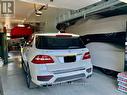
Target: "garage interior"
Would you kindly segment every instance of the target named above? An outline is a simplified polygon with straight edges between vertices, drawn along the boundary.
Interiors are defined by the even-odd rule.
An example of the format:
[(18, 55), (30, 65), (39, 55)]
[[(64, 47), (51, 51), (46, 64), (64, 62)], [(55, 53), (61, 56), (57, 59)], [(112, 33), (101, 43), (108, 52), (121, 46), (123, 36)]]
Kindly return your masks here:
[[(90, 95), (126, 95), (127, 91), (127, 85), (123, 91), (118, 90), (119, 85), (118, 82), (118, 74), (126, 72), (127, 68), (127, 33), (126, 35), (127, 29), (127, 0), (80, 0), (76, 1), (72, 0), (10, 0), (14, 2), (14, 11), (13, 16), (0, 13), (0, 95), (60, 95), (78, 95), (76, 94), (83, 95), (83, 94)], [(22, 68), (21, 59), (21, 46), (25, 43), (23, 42), (28, 40), (30, 35), (36, 33), (59, 33), (57, 32), (66, 33), (72, 33), (80, 35), (81, 38), (85, 45), (89, 49), (91, 56), (91, 60), (94, 67), (92, 76), (86, 79), (82, 79), (74, 81), (67, 83), (58, 84), (54, 85), (48, 85), (44, 87), (36, 87), (32, 89), (27, 88), (26, 82)], [(3, 0), (6, 1), (11, 1), (9, 0)]]

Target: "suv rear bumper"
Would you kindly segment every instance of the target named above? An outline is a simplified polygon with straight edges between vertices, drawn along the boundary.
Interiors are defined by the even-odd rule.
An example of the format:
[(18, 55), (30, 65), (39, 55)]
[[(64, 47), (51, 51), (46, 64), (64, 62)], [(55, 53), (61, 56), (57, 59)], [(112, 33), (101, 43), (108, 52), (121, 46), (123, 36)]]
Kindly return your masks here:
[[(46, 76), (50, 75), (48, 76), (53, 76), (50, 80), (46, 81), (39, 81), (37, 78), (38, 75), (36, 75), (36, 78), (35, 75), (33, 79), (32, 77), (32, 80), (35, 84), (40, 86), (44, 85), (55, 84), (66, 82), (80, 79), (85, 78), (86, 78), (92, 75), (93, 69), (92, 71), (92, 66), (88, 68), (84, 68), (84, 70), (82, 69), (75, 71), (71, 72), (67, 72), (63, 73), (62, 71), (62, 73), (58, 72), (60, 73), (56, 72), (58, 73), (51, 72), (47, 72), (47, 75), (39, 75), (40, 76)], [(91, 71), (89, 70), (87, 69), (91, 69)]]

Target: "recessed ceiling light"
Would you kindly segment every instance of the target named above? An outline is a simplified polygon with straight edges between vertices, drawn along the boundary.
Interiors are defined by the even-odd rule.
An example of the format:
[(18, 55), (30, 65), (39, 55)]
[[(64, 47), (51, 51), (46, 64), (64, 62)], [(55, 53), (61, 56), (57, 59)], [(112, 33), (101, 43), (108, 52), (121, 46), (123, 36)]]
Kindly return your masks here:
[(125, 42), (126, 47), (127, 46), (127, 42)]
[(18, 24), (18, 27), (24, 27), (26, 26), (22, 24)]

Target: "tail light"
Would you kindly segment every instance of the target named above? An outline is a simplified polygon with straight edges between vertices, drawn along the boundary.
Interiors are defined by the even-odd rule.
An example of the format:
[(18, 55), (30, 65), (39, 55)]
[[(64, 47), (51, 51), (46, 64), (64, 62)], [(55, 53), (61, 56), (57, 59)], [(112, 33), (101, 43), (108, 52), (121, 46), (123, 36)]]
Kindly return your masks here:
[(46, 76), (37, 76), (37, 80), (42, 81), (48, 81), (54, 76), (52, 75), (48, 75)]
[(32, 61), (32, 63), (37, 64), (49, 64), (54, 63), (54, 60), (52, 59), (53, 58), (47, 55), (37, 55)]
[(83, 57), (83, 60), (88, 59), (92, 58), (91, 57), (89, 52), (86, 52)]

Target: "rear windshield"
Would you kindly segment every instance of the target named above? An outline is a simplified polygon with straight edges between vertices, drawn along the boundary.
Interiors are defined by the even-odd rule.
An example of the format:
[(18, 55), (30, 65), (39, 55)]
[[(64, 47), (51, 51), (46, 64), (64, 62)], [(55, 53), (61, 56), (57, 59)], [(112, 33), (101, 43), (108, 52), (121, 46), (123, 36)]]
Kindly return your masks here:
[(53, 37), (41, 36), (37, 36), (36, 39), (36, 48), (39, 49), (74, 49), (85, 48), (84, 44), (83, 43), (79, 37)]

